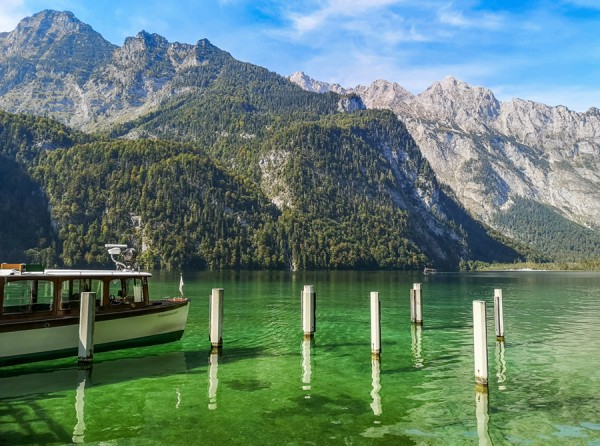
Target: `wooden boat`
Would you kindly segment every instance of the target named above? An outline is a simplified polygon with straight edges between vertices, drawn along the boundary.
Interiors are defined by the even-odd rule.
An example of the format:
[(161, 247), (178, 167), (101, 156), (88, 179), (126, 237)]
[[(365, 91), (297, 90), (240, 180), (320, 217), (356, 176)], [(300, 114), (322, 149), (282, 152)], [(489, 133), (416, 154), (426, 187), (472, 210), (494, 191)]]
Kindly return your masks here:
[[(80, 292), (96, 292), (96, 310), (94, 330), (94, 352), (157, 344), (179, 340), (183, 336), (189, 309), (189, 299), (181, 297), (150, 300), (148, 282), (152, 274), (135, 269), (135, 251), (125, 245), (106, 245), (116, 266), (115, 270), (44, 269), (41, 265), (0, 264), (0, 366), (4, 365), (69, 356), (77, 357), (79, 340)], [(115, 259), (119, 255), (123, 256), (123, 261)]]

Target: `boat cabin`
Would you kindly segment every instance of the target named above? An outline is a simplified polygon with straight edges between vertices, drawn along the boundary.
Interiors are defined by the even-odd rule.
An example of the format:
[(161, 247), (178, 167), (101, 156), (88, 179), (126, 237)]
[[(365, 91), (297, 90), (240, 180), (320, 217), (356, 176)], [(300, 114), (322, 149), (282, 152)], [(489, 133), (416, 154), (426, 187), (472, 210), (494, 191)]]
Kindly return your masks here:
[(150, 273), (134, 271), (88, 270), (45, 270), (39, 265), (13, 264), (0, 264), (0, 320), (12, 319), (57, 317), (79, 313), (81, 292), (96, 292), (97, 312), (110, 312), (149, 305), (148, 280)]

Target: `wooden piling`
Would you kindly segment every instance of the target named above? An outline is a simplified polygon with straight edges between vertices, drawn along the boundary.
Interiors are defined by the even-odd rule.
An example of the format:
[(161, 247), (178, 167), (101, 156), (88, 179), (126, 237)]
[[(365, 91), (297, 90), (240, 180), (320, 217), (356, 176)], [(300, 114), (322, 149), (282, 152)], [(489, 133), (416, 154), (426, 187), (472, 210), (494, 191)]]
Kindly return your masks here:
[(380, 309), (379, 292), (371, 292), (370, 295), (371, 319), (371, 349), (372, 357), (379, 358), (381, 351), (381, 337), (380, 314)]
[(413, 283), (414, 309), (414, 323), (419, 325), (423, 325), (422, 310), (422, 292), (420, 283)]
[(212, 348), (221, 348), (223, 344), (222, 335), (223, 306), (224, 294), (224, 289), (220, 288), (213, 288), (211, 296), (209, 310), (210, 316), (209, 331), (209, 335)]
[(505, 341), (504, 333), (503, 312), (503, 302), (502, 289), (494, 289), (494, 314), (496, 337), (497, 341)]
[(415, 293), (414, 286), (413, 284), (413, 288), (410, 289), (410, 313), (411, 323), (415, 323), (416, 320), (415, 315)]
[(316, 305), (316, 294), (313, 285), (305, 285), (301, 295), (302, 325), (305, 339), (309, 339), (313, 338), (316, 328), (316, 321), (315, 317)]
[(477, 300), (473, 302), (473, 321), (474, 343), (474, 363), (475, 379), (477, 388), (482, 391), (487, 390), (488, 382), (488, 363), (487, 340), (486, 309), (486, 305), (485, 301)]
[(87, 365), (91, 364), (93, 356), (95, 315), (96, 307), (96, 292), (82, 292), (80, 296), (80, 308), (79, 331), (78, 362), (81, 365)]

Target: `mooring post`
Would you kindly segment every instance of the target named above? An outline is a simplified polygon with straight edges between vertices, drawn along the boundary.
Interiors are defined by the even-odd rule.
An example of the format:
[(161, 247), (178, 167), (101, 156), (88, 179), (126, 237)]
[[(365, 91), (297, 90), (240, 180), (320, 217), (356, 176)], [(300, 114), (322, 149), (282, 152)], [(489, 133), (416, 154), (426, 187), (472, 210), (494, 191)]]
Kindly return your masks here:
[(85, 365), (91, 364), (93, 356), (93, 349), (94, 343), (93, 339), (95, 319), (96, 301), (96, 292), (82, 292), (80, 296), (80, 308), (79, 331), (78, 364)]
[(415, 295), (414, 284), (413, 286), (410, 290), (410, 314), (411, 322), (415, 324), (416, 319), (415, 314)]
[(372, 357), (379, 358), (381, 351), (381, 337), (380, 314), (380, 309), (379, 292), (371, 292), (370, 295), (371, 319), (371, 349)]
[(494, 289), (494, 317), (495, 323), (496, 337), (497, 341), (504, 341), (504, 335), (503, 312), (503, 302), (502, 289)]
[(302, 325), (305, 339), (309, 339), (313, 338), (316, 328), (315, 309), (316, 311), (316, 295), (313, 285), (305, 285), (302, 292), (301, 299)]
[(222, 335), (223, 306), (224, 294), (224, 289), (220, 288), (213, 288), (211, 296), (209, 310), (210, 315), (209, 334), (212, 349), (221, 348), (223, 344)]
[(414, 295), (414, 313), (415, 311), (414, 323), (421, 325), (423, 324), (422, 313), (422, 296), (421, 283), (413, 283)]
[(488, 363), (487, 340), (486, 309), (486, 305), (485, 301), (477, 300), (473, 302), (473, 319), (474, 341), (474, 363), (475, 379), (477, 388), (481, 390), (486, 390), (488, 385)]

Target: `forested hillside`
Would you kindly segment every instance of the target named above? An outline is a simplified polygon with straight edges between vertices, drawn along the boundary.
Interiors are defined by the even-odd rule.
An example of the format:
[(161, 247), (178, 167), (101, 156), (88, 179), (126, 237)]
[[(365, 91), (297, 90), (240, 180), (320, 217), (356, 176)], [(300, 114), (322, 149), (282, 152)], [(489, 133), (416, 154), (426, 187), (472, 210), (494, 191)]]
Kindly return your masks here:
[(56, 262), (58, 240), (52, 228), (49, 210), (48, 198), (41, 184), (33, 179), (31, 174), (37, 164), (41, 152), (59, 147), (71, 147), (77, 142), (84, 142), (92, 137), (69, 129), (63, 125), (51, 120), (22, 115), (13, 115), (0, 111), (0, 261), (5, 262), (32, 260), (52, 264)]
[[(107, 139), (77, 133), (48, 119), (2, 114), (2, 147), (4, 188), (15, 186), (13, 192), (3, 194), (2, 257), (15, 261), (40, 261), (74, 266), (106, 264), (103, 243), (118, 241), (132, 244), (142, 252), (141, 259), (147, 266), (167, 268), (197, 267), (210, 269), (231, 268), (281, 268), (308, 269), (325, 268), (416, 269), (432, 263), (454, 268), (460, 260), (473, 256), (468, 237), (477, 237), (489, 244), (496, 243), (482, 230), (462, 231), (454, 221), (436, 220), (436, 231), (425, 231), (419, 225), (426, 220), (414, 186), (421, 184), (423, 191), (436, 192), (435, 178), (398, 121), (388, 112), (368, 112), (328, 115), (316, 121), (290, 123), (262, 140), (252, 158), (263, 160), (255, 164), (259, 174), (247, 175), (217, 166), (200, 147), (187, 143), (149, 139), (131, 140)], [(502, 259), (513, 257), (515, 252), (504, 248)], [(388, 156), (380, 146), (397, 146)], [(455, 209), (453, 213), (467, 222), (469, 217)]]
[(580, 261), (584, 258), (591, 259), (600, 259), (600, 234), (596, 231), (573, 222), (563, 217), (555, 210), (550, 207), (531, 200), (517, 199), (509, 212), (501, 212), (496, 215), (496, 224), (503, 229), (506, 234), (514, 234), (515, 238), (528, 241), (537, 254), (532, 256), (531, 261), (548, 261), (575, 262)]

